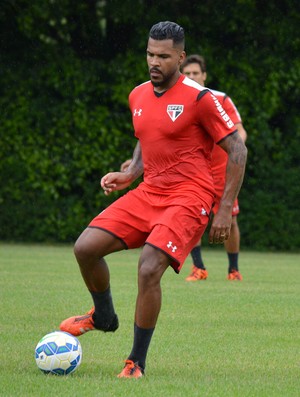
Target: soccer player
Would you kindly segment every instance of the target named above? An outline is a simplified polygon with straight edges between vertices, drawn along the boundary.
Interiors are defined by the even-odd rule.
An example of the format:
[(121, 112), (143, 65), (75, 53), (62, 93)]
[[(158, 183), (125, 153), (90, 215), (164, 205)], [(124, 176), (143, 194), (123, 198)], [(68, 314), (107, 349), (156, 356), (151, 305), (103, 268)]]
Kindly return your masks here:
[(142, 247), (138, 265), (138, 285), (134, 321), (134, 335), (132, 349), (126, 360), (125, 365), (118, 378), (138, 378), (144, 375), (147, 353), (160, 311), (162, 294), (160, 280), (169, 265), (178, 274), (186, 257), (203, 234), (207, 225), (215, 194), (210, 165), (212, 149), (215, 141), (228, 153), (226, 184), (218, 212), (214, 216), (209, 235), (209, 243), (222, 243), (229, 237), (232, 219), (231, 211), (243, 180), (247, 154), (247, 150), (233, 123), (220, 104), (217, 98), (208, 90), (181, 74), (180, 67), (185, 58), (183, 28), (174, 22), (158, 22), (150, 29), (146, 53), (150, 80), (134, 88), (128, 97), (137, 144), (130, 165), (125, 172), (111, 172), (102, 177), (100, 184), (106, 194), (126, 188), (143, 173), (143, 180), (137, 187), (121, 197), (94, 218), (76, 241), (74, 250), (83, 278), (95, 305), (84, 315), (71, 317), (61, 322), (60, 329), (76, 336), (95, 329), (113, 333), (118, 327), (118, 318), (115, 312), (110, 287), (110, 279), (108, 266), (104, 258), (109, 254), (120, 250)]
[[(242, 276), (239, 271), (238, 263), (238, 259), (240, 247), (240, 233), (237, 218), (239, 211), (238, 199), (236, 199), (232, 211), (232, 222), (231, 226), (230, 237), (224, 241), (224, 246), (227, 252), (229, 265), (228, 268), (228, 280), (242, 280)], [(214, 145), (212, 156), (212, 169), (216, 192), (216, 202), (212, 213), (216, 213), (224, 190), (225, 182), (227, 155), (218, 145)], [(181, 72), (204, 87), (207, 75), (205, 59), (199, 55), (190, 55), (184, 61), (181, 68)], [(243, 126), (241, 117), (231, 98), (221, 91), (209, 90), (216, 96), (223, 108), (230, 117), (244, 142), (246, 142), (247, 134)], [(196, 246), (192, 249), (191, 254), (193, 261), (191, 273), (186, 279), (186, 281), (191, 281), (204, 280), (208, 277), (208, 273), (202, 259), (201, 250), (201, 239)]]

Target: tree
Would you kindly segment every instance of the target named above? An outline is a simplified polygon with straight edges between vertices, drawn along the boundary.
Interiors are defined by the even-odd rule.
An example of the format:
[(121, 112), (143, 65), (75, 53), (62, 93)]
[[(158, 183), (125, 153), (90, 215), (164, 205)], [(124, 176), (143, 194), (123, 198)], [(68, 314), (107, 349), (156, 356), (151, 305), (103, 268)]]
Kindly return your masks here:
[(7, 226), (0, 231), (0, 238), (6, 240), (53, 241), (72, 241), (94, 214), (119, 195), (108, 198), (100, 192), (98, 182), (103, 173), (116, 167), (129, 156), (135, 144), (127, 102), (127, 95), (134, 86), (148, 78), (145, 60), (146, 41), (149, 28), (159, 20), (173, 20), (184, 26), (186, 33), (186, 48), (188, 53), (202, 53), (207, 61), (209, 73), (208, 86), (227, 92), (237, 103), (249, 136), (248, 141), (249, 157), (244, 185), (240, 194), (242, 241), (245, 246), (255, 248), (298, 249), (300, 241), (300, 228), (294, 220), (299, 218), (299, 209), (296, 204), (299, 196), (299, 114), (298, 110), (300, 66), (299, 52), (300, 40), (295, 34), (300, 23), (300, 6), (294, 1), (261, 2), (254, 0), (227, 1), (207, 0), (187, 5), (181, 1), (159, 4), (151, 0), (98, 1), (52, 0), (32, 3), (28, 0), (7, 0), (1, 3), (0, 14), (1, 91), (0, 104), (3, 118), (0, 128), (1, 179), (7, 181), (0, 188), (0, 223)]

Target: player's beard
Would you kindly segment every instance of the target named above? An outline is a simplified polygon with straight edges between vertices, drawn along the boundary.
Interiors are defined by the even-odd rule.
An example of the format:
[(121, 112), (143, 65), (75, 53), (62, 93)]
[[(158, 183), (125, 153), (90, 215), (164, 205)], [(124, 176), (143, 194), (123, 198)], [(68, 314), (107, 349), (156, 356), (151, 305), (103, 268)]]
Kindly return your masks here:
[(172, 79), (175, 73), (176, 72), (170, 73), (167, 75), (162, 74), (160, 71), (159, 71), (161, 75), (161, 79), (159, 80), (153, 80), (150, 74), (150, 79), (153, 86), (156, 87), (164, 87), (168, 86), (168, 82)]

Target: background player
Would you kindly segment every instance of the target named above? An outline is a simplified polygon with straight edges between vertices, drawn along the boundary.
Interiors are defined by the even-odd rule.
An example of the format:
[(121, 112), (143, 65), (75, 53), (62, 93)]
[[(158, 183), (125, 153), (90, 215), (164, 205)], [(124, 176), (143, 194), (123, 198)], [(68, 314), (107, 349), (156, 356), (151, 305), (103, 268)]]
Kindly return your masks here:
[[(230, 280), (242, 280), (242, 276), (239, 271), (238, 260), (240, 245), (240, 233), (237, 218), (239, 211), (238, 199), (236, 199), (233, 207), (231, 231), (229, 239), (223, 242), (227, 252), (229, 265), (227, 278)], [(217, 194), (215, 206), (213, 208), (213, 212), (216, 213), (224, 190), (225, 182), (227, 154), (216, 144), (212, 153), (212, 169), (216, 192)], [(185, 60), (182, 65), (181, 69), (184, 74), (204, 87), (207, 76), (206, 65), (204, 57), (197, 55), (190, 55)], [(243, 126), (241, 117), (231, 98), (224, 93), (219, 91), (211, 90), (218, 99), (224, 109), (231, 118), (244, 142), (246, 142), (247, 134)], [(192, 249), (191, 254), (193, 261), (191, 273), (186, 279), (186, 281), (191, 281), (204, 280), (208, 277), (208, 273), (202, 259), (201, 250), (201, 239), (198, 244)]]

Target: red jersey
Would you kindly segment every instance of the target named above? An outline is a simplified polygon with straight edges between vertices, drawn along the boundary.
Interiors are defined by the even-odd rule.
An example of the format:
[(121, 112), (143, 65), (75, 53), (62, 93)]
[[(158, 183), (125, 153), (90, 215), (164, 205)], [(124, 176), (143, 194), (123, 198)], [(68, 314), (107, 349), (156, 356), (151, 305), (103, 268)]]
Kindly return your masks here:
[[(214, 145), (212, 156), (212, 167), (213, 177), (216, 185), (222, 185), (219, 187), (223, 190), (224, 189), (226, 168), (227, 160), (227, 153), (218, 145)], [(229, 97), (223, 92), (218, 91), (214, 90), (210, 90), (215, 96), (219, 101), (221, 105), (233, 122), (235, 124), (242, 123), (241, 117), (236, 107), (230, 97)]]
[(192, 197), (196, 195), (203, 200), (203, 204), (210, 203), (215, 194), (211, 168), (211, 156), (214, 144), (236, 130), (233, 122), (223, 108), (216, 96), (209, 90), (186, 77), (181, 75), (175, 85), (161, 95), (156, 94), (150, 81), (142, 84), (133, 89), (129, 96), (129, 103), (132, 114), (135, 136), (139, 139), (142, 153), (144, 168), (144, 181), (138, 186), (145, 191), (161, 194), (181, 193)]

